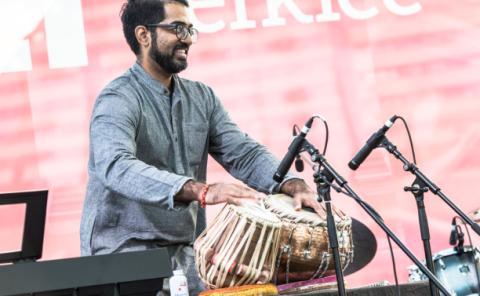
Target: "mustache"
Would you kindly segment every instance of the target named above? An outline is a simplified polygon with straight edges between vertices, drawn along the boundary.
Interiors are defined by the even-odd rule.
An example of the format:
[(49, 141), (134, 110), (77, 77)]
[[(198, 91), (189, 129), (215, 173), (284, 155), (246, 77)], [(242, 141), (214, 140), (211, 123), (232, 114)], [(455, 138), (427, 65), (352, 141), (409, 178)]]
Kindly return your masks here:
[(178, 43), (178, 44), (174, 46), (173, 50), (175, 51), (176, 50), (180, 50), (184, 49), (188, 51), (189, 47), (187, 44), (183, 43)]

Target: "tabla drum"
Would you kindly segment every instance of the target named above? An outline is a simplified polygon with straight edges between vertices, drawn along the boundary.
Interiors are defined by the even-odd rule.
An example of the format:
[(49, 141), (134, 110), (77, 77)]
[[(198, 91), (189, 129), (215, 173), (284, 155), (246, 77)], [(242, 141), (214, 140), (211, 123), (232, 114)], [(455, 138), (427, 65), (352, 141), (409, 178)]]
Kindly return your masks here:
[[(272, 212), (277, 215), (282, 222), (282, 230), (280, 239), (279, 252), (277, 259), (274, 278), (275, 284), (281, 284), (296, 281), (308, 280), (327, 276), (335, 274), (335, 270), (333, 254), (329, 246), (327, 226), (327, 222), (316, 213), (302, 209), (300, 212), (295, 210), (293, 204), (293, 198), (282, 194), (268, 196), (264, 201), (265, 207)], [(340, 259), (343, 271), (353, 259), (352, 219), (336, 209), (334, 215), (338, 239)]]
[[(459, 251), (455, 248), (447, 249), (435, 254), (433, 257), (433, 261), (435, 266), (435, 274), (438, 278), (450, 291), (455, 293), (456, 296), (479, 295), (480, 291), (479, 283), (480, 263), (480, 253), (477, 247), (465, 246), (462, 251)], [(411, 266), (408, 268), (409, 272), (409, 281), (412, 282), (429, 280), (416, 266)], [(440, 295), (444, 295), (441, 291)]]
[(212, 289), (252, 284), (263, 284), (271, 281), (273, 275), (278, 249), (281, 226), (280, 220), (274, 215), (258, 205), (247, 202), (244, 206), (226, 205), (213, 221), (197, 239), (194, 244), (196, 267), (201, 279), (208, 287)]

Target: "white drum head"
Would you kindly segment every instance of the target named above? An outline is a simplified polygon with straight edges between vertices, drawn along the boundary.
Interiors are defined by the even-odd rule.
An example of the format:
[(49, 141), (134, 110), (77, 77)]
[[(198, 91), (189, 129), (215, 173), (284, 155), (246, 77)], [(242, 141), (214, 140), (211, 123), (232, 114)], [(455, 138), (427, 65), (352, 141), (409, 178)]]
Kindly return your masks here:
[[(296, 211), (294, 208), (293, 198), (289, 196), (282, 194), (268, 196), (264, 201), (265, 207), (276, 214), (283, 219), (291, 220), (291, 221), (296, 223), (301, 222), (317, 226), (319, 225), (326, 226), (326, 221), (322, 219), (319, 215), (313, 212), (303, 209), (300, 211)], [(337, 217), (334, 219), (338, 222), (343, 221)]]
[(245, 202), (240, 206), (235, 206), (231, 205), (232, 209), (236, 212), (246, 217), (257, 221), (261, 221), (270, 225), (277, 225), (282, 224), (280, 220), (277, 216), (270, 212), (260, 205), (252, 202)]

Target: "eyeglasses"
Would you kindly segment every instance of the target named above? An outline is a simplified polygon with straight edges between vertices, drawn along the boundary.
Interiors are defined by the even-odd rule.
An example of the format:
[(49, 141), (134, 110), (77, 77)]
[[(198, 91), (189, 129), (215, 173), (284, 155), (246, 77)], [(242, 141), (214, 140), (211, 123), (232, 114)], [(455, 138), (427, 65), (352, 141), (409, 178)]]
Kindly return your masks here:
[(191, 26), (189, 27), (184, 24), (178, 23), (174, 23), (176, 24), (149, 24), (145, 26), (150, 27), (158, 27), (167, 29), (175, 32), (178, 39), (179, 40), (183, 41), (187, 39), (189, 35), (190, 36), (193, 43), (195, 43), (198, 39), (198, 30)]

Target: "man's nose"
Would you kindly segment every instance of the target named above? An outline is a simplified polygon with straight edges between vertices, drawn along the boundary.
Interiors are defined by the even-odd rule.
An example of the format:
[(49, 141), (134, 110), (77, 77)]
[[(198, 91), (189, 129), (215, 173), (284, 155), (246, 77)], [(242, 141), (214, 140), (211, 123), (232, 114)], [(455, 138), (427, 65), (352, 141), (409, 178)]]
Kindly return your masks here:
[(191, 33), (188, 33), (186, 38), (183, 40), (182, 41), (190, 46), (191, 45), (194, 43), (192, 35), (189, 34)]

